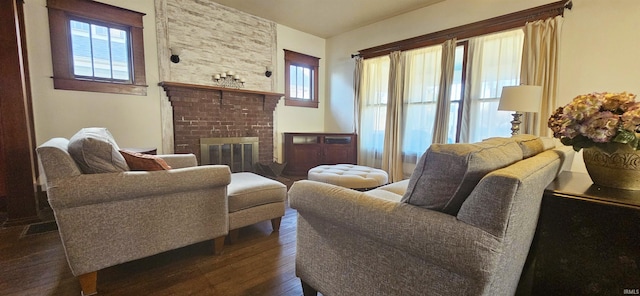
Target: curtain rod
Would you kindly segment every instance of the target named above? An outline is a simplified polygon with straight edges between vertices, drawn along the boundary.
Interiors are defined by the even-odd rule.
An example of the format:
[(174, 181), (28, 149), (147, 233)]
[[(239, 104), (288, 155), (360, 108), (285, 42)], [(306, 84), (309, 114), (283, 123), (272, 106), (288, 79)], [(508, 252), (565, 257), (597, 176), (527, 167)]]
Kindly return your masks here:
[(573, 4), (572, 0), (569, 0), (565, 3), (564, 8), (570, 10), (571, 10), (573, 6)]
[[(402, 51), (439, 44), (454, 37), (460, 40), (466, 39), (477, 36), (493, 33), (524, 26), (526, 22), (544, 19), (557, 16), (562, 16), (565, 9), (571, 9), (573, 6), (572, 0), (562, 0), (552, 3), (488, 19), (415, 37), (397, 41), (357, 51), (360, 57), (366, 59), (375, 57), (385, 55), (398, 50)], [(354, 53), (353, 57), (357, 56)]]

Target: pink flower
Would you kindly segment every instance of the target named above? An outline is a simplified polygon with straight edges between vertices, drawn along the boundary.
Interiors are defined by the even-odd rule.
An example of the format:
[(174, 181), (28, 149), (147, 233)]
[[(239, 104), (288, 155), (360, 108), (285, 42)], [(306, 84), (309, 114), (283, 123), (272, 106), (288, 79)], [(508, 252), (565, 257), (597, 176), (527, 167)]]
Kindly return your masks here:
[(597, 143), (605, 143), (610, 141), (616, 134), (619, 121), (619, 116), (609, 111), (605, 111), (596, 114), (587, 119), (579, 128), (579, 133), (587, 137)]
[(576, 150), (583, 148), (590, 142), (594, 144), (613, 142), (629, 143), (635, 149), (640, 149), (638, 134), (636, 131), (640, 131), (640, 103), (635, 102), (636, 95), (627, 92), (617, 93), (602, 92), (601, 93), (595, 92), (577, 96), (566, 106), (558, 108), (551, 116), (548, 121), (548, 126), (554, 132), (554, 137), (559, 138), (567, 145), (573, 145)]
[(580, 95), (573, 99), (573, 101), (564, 108), (563, 112), (569, 119), (577, 121), (581, 121), (585, 120), (599, 112), (603, 102), (601, 94), (595, 93), (585, 95)]
[(640, 124), (640, 104), (636, 102), (633, 106), (628, 109), (628, 111), (623, 114), (622, 114), (621, 118), (623, 122), (623, 128), (630, 131), (634, 131), (635, 132)]
[(617, 114), (621, 114), (626, 111), (631, 107), (635, 105), (635, 95), (629, 95), (625, 92), (621, 93), (602, 93), (602, 108), (609, 111), (613, 112)]

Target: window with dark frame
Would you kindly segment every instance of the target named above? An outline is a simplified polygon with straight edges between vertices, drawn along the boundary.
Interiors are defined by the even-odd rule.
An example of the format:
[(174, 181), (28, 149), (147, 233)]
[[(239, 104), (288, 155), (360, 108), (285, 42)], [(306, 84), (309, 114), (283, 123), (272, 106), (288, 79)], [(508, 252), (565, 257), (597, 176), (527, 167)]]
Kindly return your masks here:
[(138, 95), (146, 95), (147, 90), (144, 60), (143, 27), (142, 18), (145, 14), (93, 1), (75, 0), (47, 0), (52, 53), (54, 89), (60, 89)]
[(318, 78), (319, 58), (291, 51), (285, 50), (285, 106), (293, 106), (318, 108)]

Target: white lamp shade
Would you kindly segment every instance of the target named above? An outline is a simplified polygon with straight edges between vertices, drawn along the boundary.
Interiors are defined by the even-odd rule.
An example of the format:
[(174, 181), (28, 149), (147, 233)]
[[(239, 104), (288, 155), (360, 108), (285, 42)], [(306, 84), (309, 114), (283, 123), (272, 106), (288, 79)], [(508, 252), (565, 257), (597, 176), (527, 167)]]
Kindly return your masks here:
[(499, 103), (498, 110), (526, 112), (539, 112), (540, 110), (542, 95), (542, 86), (522, 85), (518, 86), (509, 86), (503, 87), (501, 97)]

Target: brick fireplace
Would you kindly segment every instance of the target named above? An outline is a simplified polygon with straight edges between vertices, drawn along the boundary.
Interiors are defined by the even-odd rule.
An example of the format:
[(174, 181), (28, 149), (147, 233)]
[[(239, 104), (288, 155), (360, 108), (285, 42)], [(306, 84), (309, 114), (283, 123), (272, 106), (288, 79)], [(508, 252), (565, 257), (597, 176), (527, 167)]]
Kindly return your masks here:
[(200, 149), (200, 140), (206, 138), (218, 138), (259, 137), (259, 150), (258, 157), (260, 163), (271, 163), (273, 159), (274, 142), (273, 137), (274, 128), (273, 124), (274, 120), (273, 115), (278, 102), (284, 94), (237, 89), (169, 82), (161, 82), (173, 109), (174, 153), (194, 153), (201, 164)]

